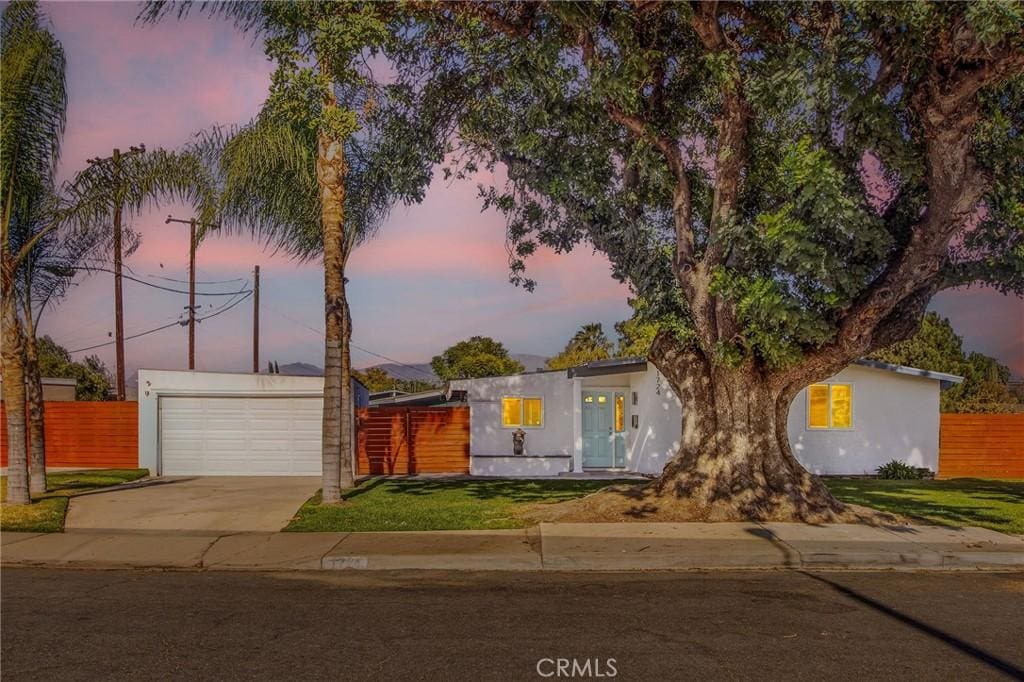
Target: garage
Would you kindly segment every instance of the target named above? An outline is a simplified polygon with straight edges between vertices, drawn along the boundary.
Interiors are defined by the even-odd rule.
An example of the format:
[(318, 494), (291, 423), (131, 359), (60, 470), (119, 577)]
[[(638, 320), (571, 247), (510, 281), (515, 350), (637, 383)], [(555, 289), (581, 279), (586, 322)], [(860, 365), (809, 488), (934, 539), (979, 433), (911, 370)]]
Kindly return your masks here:
[[(139, 370), (139, 465), (159, 475), (176, 476), (320, 476), (321, 458), (323, 377), (152, 370)], [(368, 398), (365, 386), (354, 384), (356, 404), (365, 404)]]
[(162, 475), (280, 475), (315, 476), (321, 473), (321, 434), (322, 400), (318, 398), (230, 397), (165, 397), (160, 400), (160, 447), (161, 471)]

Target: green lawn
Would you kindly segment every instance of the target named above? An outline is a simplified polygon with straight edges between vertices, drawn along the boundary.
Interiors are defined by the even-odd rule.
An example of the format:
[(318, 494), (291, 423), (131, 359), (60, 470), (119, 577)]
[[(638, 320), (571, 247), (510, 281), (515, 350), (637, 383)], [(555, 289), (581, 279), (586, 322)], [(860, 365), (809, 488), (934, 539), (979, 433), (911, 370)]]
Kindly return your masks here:
[(843, 501), (862, 505), (885, 511), (921, 518), (939, 524), (951, 526), (980, 526), (1007, 533), (1024, 534), (1024, 481), (1019, 480), (965, 479), (913, 481), (866, 479), (826, 479), (826, 483), (836, 497)]
[(348, 504), (333, 506), (321, 506), (319, 492), (302, 506), (285, 531), (401, 531), (520, 528), (531, 524), (513, 513), (529, 504), (552, 503), (577, 498), (621, 481), (536, 480), (393, 480), (378, 478), (365, 481), (344, 496)]
[[(65, 472), (48, 474), (47, 479), (49, 491), (43, 495), (37, 496), (33, 504), (21, 506), (11, 506), (4, 504), (0, 508), (0, 530), (7, 532), (59, 532), (63, 531), (65, 517), (70, 497), (93, 490), (135, 480), (148, 475), (148, 469), (107, 469), (72, 472)], [(0, 477), (0, 500), (6, 500), (6, 477)]]

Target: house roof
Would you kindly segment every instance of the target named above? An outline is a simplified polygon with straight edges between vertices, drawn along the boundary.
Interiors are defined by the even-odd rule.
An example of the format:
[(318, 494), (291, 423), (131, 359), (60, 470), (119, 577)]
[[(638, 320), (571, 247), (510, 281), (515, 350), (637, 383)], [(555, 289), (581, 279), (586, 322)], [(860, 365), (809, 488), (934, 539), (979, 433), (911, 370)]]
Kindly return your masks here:
[[(594, 361), (566, 369), (567, 378), (599, 376), (647, 371), (647, 360), (641, 357), (628, 357)], [(875, 369), (884, 370), (906, 375), (935, 380), (948, 384), (958, 384), (964, 381), (963, 377), (956, 375), (867, 359), (856, 360), (853, 364)], [(510, 376), (518, 376), (524, 374), (534, 374), (534, 372), (528, 372)]]
[[(77, 386), (77, 380), (73, 378), (47, 377), (41, 377), (40, 380), (42, 384), (56, 386)], [(0, 383), (2, 383), (2, 378), (0, 378)]]
[(464, 391), (450, 391), (451, 395), (443, 389), (435, 389), (426, 391), (396, 395), (386, 395), (370, 399), (370, 407), (394, 405), (398, 406), (405, 405), (436, 406), (451, 402), (462, 402), (457, 394), (464, 395)]
[(647, 362), (644, 358), (636, 357), (629, 358), (616, 358), (589, 362), (579, 366), (568, 368), (567, 373), (568, 378), (606, 375), (647, 371)]
[(957, 384), (964, 382), (964, 377), (956, 375), (911, 367), (862, 358), (854, 362), (854, 364), (872, 368), (890, 371), (902, 374)]

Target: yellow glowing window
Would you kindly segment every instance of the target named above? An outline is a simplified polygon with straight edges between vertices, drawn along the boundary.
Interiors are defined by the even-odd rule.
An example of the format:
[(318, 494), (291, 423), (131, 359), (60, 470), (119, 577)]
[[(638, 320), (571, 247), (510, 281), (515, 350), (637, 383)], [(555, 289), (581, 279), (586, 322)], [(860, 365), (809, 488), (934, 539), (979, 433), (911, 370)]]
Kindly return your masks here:
[(815, 384), (808, 387), (808, 427), (813, 429), (842, 428), (852, 428), (852, 387), (848, 384)]
[(852, 414), (851, 391), (850, 385), (842, 384), (831, 385), (831, 419), (833, 428), (850, 428), (852, 425)]
[(815, 384), (808, 387), (808, 425), (812, 428), (828, 428), (829, 424), (828, 417), (829, 389), (827, 384)]
[(543, 403), (541, 398), (523, 398), (523, 425), (537, 427), (541, 426), (543, 422)]
[(614, 417), (615, 429), (616, 432), (621, 432), (625, 430), (624, 411), (625, 404), (623, 395), (615, 395), (615, 413)]
[(522, 399), (517, 397), (506, 397), (502, 399), (502, 423), (504, 427), (517, 427), (522, 425)]
[(508, 397), (502, 397), (502, 427), (543, 427), (543, 398)]
[(607, 402), (607, 397), (603, 395), (599, 395), (601, 396), (598, 396), (598, 403), (603, 404)]

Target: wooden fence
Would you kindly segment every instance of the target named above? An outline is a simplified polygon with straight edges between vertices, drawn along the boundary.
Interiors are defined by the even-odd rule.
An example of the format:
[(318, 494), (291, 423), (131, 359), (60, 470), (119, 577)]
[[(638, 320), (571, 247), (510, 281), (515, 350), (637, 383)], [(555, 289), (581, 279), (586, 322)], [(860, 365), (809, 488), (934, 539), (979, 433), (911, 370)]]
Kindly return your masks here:
[[(88, 401), (64, 402), (56, 401), (44, 403), (44, 432), (48, 467), (77, 468), (136, 468), (138, 464), (138, 403), (133, 401), (112, 402)], [(6, 414), (0, 403), (0, 466), (8, 466)]]
[(979, 478), (1024, 478), (1024, 413), (1007, 414), (941, 414), (938, 478), (974, 477)]
[(447, 473), (468, 474), (470, 467), (469, 447), (470, 417), (468, 407), (373, 407), (358, 409), (358, 471), (360, 475), (402, 475), (426, 473)]

